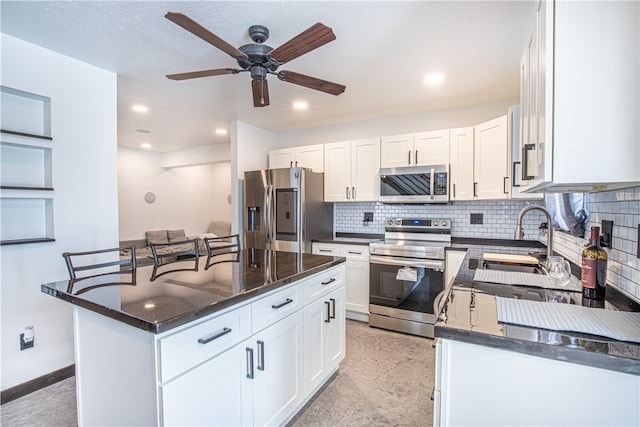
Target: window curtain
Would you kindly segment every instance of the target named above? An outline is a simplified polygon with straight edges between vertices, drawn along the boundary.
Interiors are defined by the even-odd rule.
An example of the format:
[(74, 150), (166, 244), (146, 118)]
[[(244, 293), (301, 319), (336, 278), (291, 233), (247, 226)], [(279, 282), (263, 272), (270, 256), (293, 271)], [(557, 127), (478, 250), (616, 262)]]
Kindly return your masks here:
[(586, 207), (586, 199), (587, 195), (582, 193), (547, 193), (545, 196), (545, 206), (551, 215), (554, 228), (563, 231), (567, 232), (575, 236), (584, 237), (585, 233), (585, 226), (588, 215)]

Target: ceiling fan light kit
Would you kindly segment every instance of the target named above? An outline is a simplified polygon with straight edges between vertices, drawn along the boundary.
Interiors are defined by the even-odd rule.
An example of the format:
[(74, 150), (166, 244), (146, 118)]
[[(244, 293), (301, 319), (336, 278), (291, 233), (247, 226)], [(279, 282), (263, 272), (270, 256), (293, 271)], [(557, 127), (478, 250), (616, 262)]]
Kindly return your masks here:
[(334, 95), (342, 94), (347, 87), (343, 85), (286, 70), (276, 71), (281, 65), (336, 39), (332, 29), (320, 23), (315, 24), (275, 49), (263, 43), (269, 38), (269, 29), (259, 24), (250, 26), (248, 32), (254, 43), (244, 45), (236, 48), (185, 15), (180, 13), (168, 12), (165, 17), (193, 34), (233, 57), (241, 68), (240, 69), (226, 68), (206, 70), (166, 75), (171, 80), (183, 80), (195, 78), (251, 72), (254, 107), (263, 107), (269, 105), (269, 91), (266, 77), (269, 73), (275, 75), (282, 81), (294, 84)]

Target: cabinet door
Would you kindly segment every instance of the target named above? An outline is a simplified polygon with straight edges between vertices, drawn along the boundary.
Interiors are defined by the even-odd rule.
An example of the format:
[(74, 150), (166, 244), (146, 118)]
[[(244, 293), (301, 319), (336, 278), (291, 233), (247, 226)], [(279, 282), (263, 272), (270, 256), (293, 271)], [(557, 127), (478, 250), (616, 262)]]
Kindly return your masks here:
[(234, 347), (170, 382), (160, 387), (162, 406), (162, 421), (164, 426), (249, 425), (253, 424), (252, 411), (253, 404), (250, 381), (247, 377), (246, 349), (242, 343)]
[(380, 167), (380, 142), (379, 138), (372, 138), (370, 139), (356, 140), (351, 142), (351, 159), (350, 164), (351, 176), (351, 200), (358, 201), (377, 201), (379, 197), (380, 187), (379, 169)]
[(346, 270), (345, 279), (346, 297), (345, 306), (346, 310), (369, 315), (369, 274), (368, 247), (364, 246), (344, 246), (341, 251), (340, 255), (346, 257)]
[(473, 127), (453, 129), (450, 132), (450, 166), (451, 186), (450, 191), (452, 200), (473, 200), (474, 196), (474, 136)]
[(294, 151), (291, 147), (286, 149), (272, 150), (269, 153), (269, 169), (284, 168), (289, 168), (293, 166), (295, 161), (295, 156)]
[(413, 159), (414, 165), (429, 165), (450, 164), (450, 158), (449, 145), (450, 139), (449, 130), (434, 131), (418, 133), (414, 135), (414, 140)]
[(413, 134), (403, 134), (401, 135), (387, 136), (381, 138), (381, 167), (400, 167), (409, 166), (414, 164), (413, 155)]
[(304, 397), (303, 382), (303, 309), (295, 313), (253, 336), (250, 347), (254, 349), (255, 365), (253, 384), (253, 400), (254, 404), (253, 425), (281, 425), (302, 401)]
[(311, 168), (315, 172), (324, 172), (324, 147), (322, 144), (315, 145), (296, 147), (294, 165), (300, 167)]
[(345, 355), (345, 328), (346, 324), (345, 315), (345, 288), (341, 287), (331, 293), (327, 297), (331, 311), (330, 322), (325, 324), (325, 329), (323, 335), (323, 340), (325, 344), (325, 348), (327, 353), (327, 364), (328, 372), (338, 367), (338, 365), (343, 359)]
[(324, 380), (328, 371), (325, 344), (323, 337), (326, 322), (330, 321), (330, 312), (331, 306), (326, 304), (326, 298), (320, 298), (306, 306), (303, 311), (304, 319), (304, 367), (303, 372), (304, 392), (306, 396), (314, 391)]
[(506, 115), (474, 127), (474, 170), (476, 190), (476, 199), (506, 199), (509, 193), (508, 170), (508, 142), (507, 117)]
[(351, 200), (350, 161), (350, 142), (345, 142), (329, 143), (324, 145), (325, 161), (324, 188), (324, 200), (327, 202), (346, 201)]

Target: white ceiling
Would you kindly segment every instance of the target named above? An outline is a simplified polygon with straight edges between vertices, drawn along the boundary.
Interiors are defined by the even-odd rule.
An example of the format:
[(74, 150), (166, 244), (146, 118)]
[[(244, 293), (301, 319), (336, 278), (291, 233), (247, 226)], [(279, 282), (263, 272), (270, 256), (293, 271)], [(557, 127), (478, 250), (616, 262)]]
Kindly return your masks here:
[[(78, 59), (118, 74), (118, 145), (138, 149), (141, 142), (151, 142), (154, 151), (162, 152), (228, 141), (230, 136), (215, 136), (215, 128), (228, 128), (230, 121), (239, 120), (275, 132), (281, 132), (477, 104), (518, 97), (519, 62), (533, 14), (533, 1), (225, 1), (43, 1), (1, 1), (1, 30), (5, 33)], [(226, 75), (182, 81), (168, 80), (165, 74), (238, 66), (231, 57), (164, 18), (167, 11), (184, 13), (234, 46), (251, 43), (246, 29), (255, 23), (267, 26), (271, 33), (267, 44), (275, 48), (318, 21), (334, 29), (337, 39), (282, 66), (279, 70), (289, 70), (346, 85), (346, 91), (338, 97), (280, 81), (274, 76), (269, 76), (270, 107), (253, 108), (249, 74)], [(424, 75), (440, 71), (446, 78), (442, 85), (431, 89), (423, 84)], [(307, 100), (310, 109), (303, 112), (292, 111), (291, 104), (297, 100)], [(150, 111), (143, 115), (131, 111), (132, 104), (145, 104)], [(150, 130), (150, 134), (140, 133), (137, 129)]]

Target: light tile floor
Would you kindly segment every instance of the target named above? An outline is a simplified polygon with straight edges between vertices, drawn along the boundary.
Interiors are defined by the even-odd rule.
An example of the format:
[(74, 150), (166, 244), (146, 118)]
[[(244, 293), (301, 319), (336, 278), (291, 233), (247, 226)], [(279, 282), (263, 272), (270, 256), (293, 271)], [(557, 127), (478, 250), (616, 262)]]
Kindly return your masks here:
[[(432, 402), (430, 398), (434, 382), (435, 351), (432, 347), (433, 340), (368, 327), (366, 323), (347, 321), (346, 356), (336, 376), (288, 425), (295, 427), (304, 426), (423, 426), (432, 425)], [(1, 406), (1, 425), (5, 427), (24, 426), (76, 426), (75, 378), (70, 378)]]

